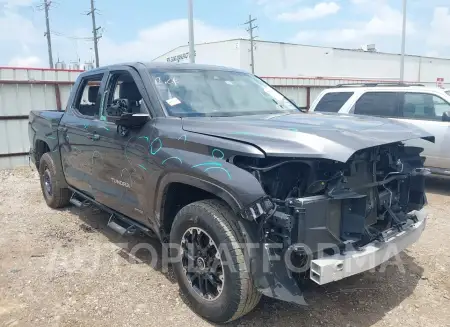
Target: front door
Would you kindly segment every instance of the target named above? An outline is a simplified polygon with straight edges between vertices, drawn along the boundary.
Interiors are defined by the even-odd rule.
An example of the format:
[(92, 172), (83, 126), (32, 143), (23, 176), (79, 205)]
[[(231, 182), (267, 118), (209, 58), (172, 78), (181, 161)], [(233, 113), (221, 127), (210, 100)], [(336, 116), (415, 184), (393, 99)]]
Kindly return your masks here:
[(92, 132), (98, 134), (100, 150), (98, 155), (101, 159), (98, 175), (98, 183), (95, 194), (98, 201), (129, 217), (144, 223), (149, 223), (147, 210), (149, 198), (146, 189), (146, 180), (153, 170), (149, 164), (149, 143), (151, 135), (145, 131), (152, 130), (150, 121), (146, 126), (138, 129), (121, 130), (113, 123), (108, 121), (108, 116), (111, 112), (120, 111), (136, 113), (149, 113), (142, 100), (142, 87), (134, 71), (128, 71), (125, 67), (123, 70), (110, 72), (104, 95), (101, 117), (93, 128)]
[(448, 151), (450, 139), (450, 123), (441, 120), (444, 112), (450, 111), (450, 104), (440, 97), (436, 95), (425, 93), (414, 93), (412, 92), (403, 94), (403, 102), (401, 107), (402, 111), (402, 116), (399, 120), (411, 123), (425, 130), (435, 136), (435, 144), (421, 140), (416, 140), (408, 141), (407, 144), (423, 147), (424, 149), (423, 155), (426, 156), (425, 166), (447, 170), (450, 170), (450, 151)]

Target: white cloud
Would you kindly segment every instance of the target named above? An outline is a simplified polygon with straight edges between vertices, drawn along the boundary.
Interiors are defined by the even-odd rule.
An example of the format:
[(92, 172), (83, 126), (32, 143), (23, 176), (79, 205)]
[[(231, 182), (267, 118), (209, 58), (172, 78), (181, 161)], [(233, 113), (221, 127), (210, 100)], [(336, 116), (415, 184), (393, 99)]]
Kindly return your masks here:
[(317, 4), (313, 7), (302, 7), (297, 10), (293, 12), (285, 12), (278, 15), (277, 19), (285, 21), (302, 21), (315, 19), (323, 17), (330, 15), (335, 14), (340, 10), (340, 6), (335, 2), (322, 2)]
[(369, 3), (371, 0), (351, 0), (352, 3), (357, 5)]
[(42, 63), (40, 58), (36, 56), (29, 56), (27, 57), (14, 57), (8, 64), (9, 66), (18, 67), (40, 67)]
[[(387, 5), (382, 5), (384, 6), (380, 6), (374, 16), (364, 27), (363, 33), (369, 35), (401, 35), (402, 30), (402, 26), (403, 14), (399, 11), (394, 9)], [(411, 21), (407, 21), (406, 29), (409, 34), (415, 33), (415, 26)]]
[(38, 37), (43, 38), (43, 34), (38, 33), (36, 28), (31, 21), (16, 13), (12, 11), (5, 11), (0, 17), (0, 41), (18, 41), (21, 43), (35, 43), (39, 42)]
[[(376, 11), (370, 20), (366, 22), (355, 22), (347, 27), (339, 29), (304, 31), (299, 32), (292, 41), (299, 42), (307, 42), (315, 40), (321, 43), (330, 44), (336, 46), (340, 44), (357, 46), (368, 43), (374, 43), (384, 37), (400, 36), (402, 31), (402, 13), (394, 9), (387, 5), (382, 5), (377, 7)], [(408, 20), (406, 33), (411, 35), (417, 33), (414, 23)]]
[(438, 7), (434, 9), (433, 18), (430, 25), (430, 29), (429, 36), (427, 41), (429, 45), (440, 48), (450, 46), (450, 39), (449, 35), (450, 27), (450, 9), (443, 7)]
[[(101, 39), (99, 47), (101, 64), (134, 60), (150, 61), (166, 52), (170, 51), (174, 48), (188, 43), (188, 23), (186, 19), (179, 19), (166, 22), (140, 31), (137, 35), (136, 39), (121, 43), (117, 42), (106, 35)], [(201, 43), (228, 39), (246, 37), (245, 30), (237, 29), (225, 29), (214, 27), (196, 19), (195, 24), (195, 43)]]
[(282, 12), (290, 9), (299, 3), (303, 1), (304, 0), (254, 0), (255, 4), (263, 7), (264, 12), (267, 16), (271, 18), (275, 18), (278, 14)]
[[(41, 48), (45, 43), (45, 39), (41, 29), (34, 25), (32, 21), (26, 18), (14, 10), (9, 8), (3, 9), (0, 6), (0, 41), (3, 45), (0, 54), (0, 64), (8, 63), (11, 65), (21, 66), (22, 63), (28, 66), (32, 63), (40, 64), (40, 60), (31, 60), (28, 58), (38, 58), (40, 53)], [(9, 1), (8, 4), (25, 4), (25, 0), (21, 2), (17, 1)]]
[(5, 8), (11, 8), (21, 6), (27, 6), (31, 5), (34, 1), (35, 0), (0, 0), (0, 4), (3, 4)]

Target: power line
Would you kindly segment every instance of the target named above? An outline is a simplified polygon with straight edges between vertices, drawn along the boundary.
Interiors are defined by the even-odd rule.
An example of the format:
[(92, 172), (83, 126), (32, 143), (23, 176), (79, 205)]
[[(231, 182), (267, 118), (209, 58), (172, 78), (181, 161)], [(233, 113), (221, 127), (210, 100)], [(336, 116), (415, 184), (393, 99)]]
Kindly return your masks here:
[(244, 25), (248, 25), (247, 31), (249, 32), (250, 38), (250, 43), (251, 63), (251, 70), (253, 75), (255, 71), (254, 58), (254, 39), (258, 37), (253, 35), (255, 34), (253, 32), (258, 26), (252, 24), (258, 19), (254, 18), (252, 20), (252, 16), (250, 15), (249, 14), (249, 19), (248, 21), (244, 23)]
[(63, 33), (52, 30), (50, 33), (55, 36), (62, 37), (69, 39), (78, 40), (93, 41), (93, 39), (95, 38), (91, 37), (75, 36), (67, 35)]
[(93, 34), (94, 48), (96, 64), (97, 69), (100, 65), (99, 61), (98, 44), (98, 40), (102, 37), (98, 33), (101, 28), (96, 26), (96, 22), (95, 17), (97, 10), (94, 4), (94, 0), (91, 0), (91, 9), (87, 14), (87, 15), (91, 15), (92, 19), (92, 25), (93, 31), (92, 29)]

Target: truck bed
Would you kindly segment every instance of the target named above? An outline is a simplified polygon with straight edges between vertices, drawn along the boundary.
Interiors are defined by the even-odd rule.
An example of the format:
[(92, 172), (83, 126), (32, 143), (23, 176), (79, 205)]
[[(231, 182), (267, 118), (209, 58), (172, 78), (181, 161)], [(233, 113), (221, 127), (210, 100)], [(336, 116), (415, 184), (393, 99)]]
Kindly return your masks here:
[(58, 148), (58, 125), (64, 113), (63, 111), (51, 110), (32, 110), (29, 115), (29, 123), (28, 123), (30, 147), (30, 156), (32, 161), (36, 164), (36, 153), (39, 151), (43, 151), (41, 144), (48, 144), (49, 150), (53, 151)]

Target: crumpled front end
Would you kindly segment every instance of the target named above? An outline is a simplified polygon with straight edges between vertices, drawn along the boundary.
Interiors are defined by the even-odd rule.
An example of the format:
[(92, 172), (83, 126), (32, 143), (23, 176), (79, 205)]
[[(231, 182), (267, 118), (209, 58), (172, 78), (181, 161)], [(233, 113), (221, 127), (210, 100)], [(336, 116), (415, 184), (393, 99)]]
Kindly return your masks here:
[(424, 210), (426, 199), (424, 188), (424, 178), (429, 172), (423, 166), (424, 159), (420, 155), (422, 148), (406, 147), (401, 142), (357, 151), (346, 163), (320, 159), (266, 159), (235, 158), (235, 164), (250, 172), (258, 179), (268, 197), (246, 208), (242, 213), (247, 219), (252, 219), (258, 223), (258, 237), (263, 246), (260, 253), (260, 260), (253, 272), (257, 286), (265, 295), (305, 305), (301, 290), (302, 279), (309, 278), (319, 284), (326, 284), (376, 267), (417, 241), (425, 227), (426, 217)]

